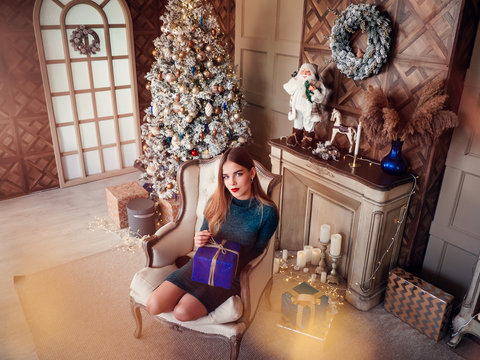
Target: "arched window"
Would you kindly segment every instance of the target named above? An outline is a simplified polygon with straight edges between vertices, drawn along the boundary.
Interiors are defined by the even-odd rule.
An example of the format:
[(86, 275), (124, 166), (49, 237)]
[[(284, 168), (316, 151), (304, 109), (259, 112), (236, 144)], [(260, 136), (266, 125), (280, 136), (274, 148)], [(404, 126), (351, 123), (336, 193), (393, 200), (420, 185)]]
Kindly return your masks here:
[[(36, 39), (57, 165), (59, 174), (60, 186), (64, 187), (132, 171), (134, 161), (140, 153), (139, 116), (135, 72), (135, 62), (131, 18), (125, 0), (36, 0), (34, 11), (34, 23)], [(82, 54), (70, 41), (73, 32), (77, 32), (84, 27), (95, 32), (100, 43), (100, 50), (90, 54)], [(90, 45), (95, 37), (87, 33), (82, 43)]]

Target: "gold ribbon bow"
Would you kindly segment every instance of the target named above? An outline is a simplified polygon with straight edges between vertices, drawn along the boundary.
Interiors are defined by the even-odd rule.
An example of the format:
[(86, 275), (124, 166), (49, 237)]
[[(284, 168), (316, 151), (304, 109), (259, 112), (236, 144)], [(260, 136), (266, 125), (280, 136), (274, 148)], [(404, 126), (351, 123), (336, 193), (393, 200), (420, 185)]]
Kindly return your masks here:
[(236, 266), (234, 276), (236, 275), (237, 270), (238, 266), (238, 262), (239, 252), (231, 249), (225, 248), (224, 245), (226, 244), (227, 240), (222, 240), (222, 242), (221, 243), (217, 243), (213, 238), (210, 238), (208, 243), (203, 246), (208, 247), (213, 247), (218, 249), (214, 256), (212, 257), (210, 271), (209, 276), (208, 285), (213, 286), (214, 286), (214, 280), (216, 265), (217, 260), (220, 253), (225, 254), (226, 254), (227, 251), (236, 254), (237, 256)]
[(310, 316), (308, 322), (308, 326), (306, 327), (311, 327), (313, 321), (315, 316), (315, 305), (320, 305), (321, 301), (319, 298), (322, 294), (319, 292), (315, 294), (300, 294), (296, 296), (292, 297), (292, 303), (298, 305), (297, 309), (296, 320), (296, 326), (301, 327), (303, 315), (303, 311), (305, 307), (310, 307)]

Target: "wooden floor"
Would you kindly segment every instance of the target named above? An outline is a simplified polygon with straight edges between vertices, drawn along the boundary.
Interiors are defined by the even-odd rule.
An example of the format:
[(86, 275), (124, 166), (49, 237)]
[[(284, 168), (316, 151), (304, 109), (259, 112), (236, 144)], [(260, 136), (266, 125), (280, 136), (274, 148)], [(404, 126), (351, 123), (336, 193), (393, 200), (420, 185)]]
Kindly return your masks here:
[(95, 221), (95, 217), (108, 218), (105, 197), (105, 187), (136, 180), (139, 176), (136, 172), (130, 174), (62, 189), (56, 189), (44, 191), (17, 198), (0, 201), (0, 352), (0, 360), (10, 360), (37, 359), (32, 339), (13, 285), (13, 276), (33, 273), (75, 260), (119, 245), (121, 239), (115, 234), (100, 230), (94, 231), (89, 230), (89, 224)]

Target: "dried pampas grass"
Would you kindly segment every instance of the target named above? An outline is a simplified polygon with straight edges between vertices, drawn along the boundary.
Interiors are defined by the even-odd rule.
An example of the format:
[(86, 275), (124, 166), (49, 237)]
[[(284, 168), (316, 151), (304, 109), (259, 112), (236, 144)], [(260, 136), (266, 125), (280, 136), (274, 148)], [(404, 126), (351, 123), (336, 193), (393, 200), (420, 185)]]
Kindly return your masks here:
[[(386, 144), (392, 139), (392, 135), (390, 133), (392, 126), (395, 127), (394, 123), (398, 123), (398, 114), (391, 106), (386, 95), (380, 87), (376, 88), (370, 85), (369, 85), (365, 94), (364, 95), (364, 109), (360, 120), (363, 125), (363, 130), (366, 137), (369, 141), (373, 141), (382, 145)], [(384, 124), (387, 120), (389, 125)]]
[(419, 99), (415, 109), (411, 117), (404, 122), (395, 108), (390, 104), (388, 99), (381, 88), (368, 87), (364, 97), (364, 106), (362, 115), (360, 119), (367, 139), (381, 146), (385, 145), (391, 140), (400, 139), (403, 141), (407, 140), (413, 143), (418, 144), (429, 145), (438, 139), (444, 131), (458, 125), (458, 119), (456, 114), (451, 111), (445, 110), (446, 103), (448, 96), (443, 94), (444, 86), (444, 81), (438, 80), (430, 83), (424, 87), (419, 95)]

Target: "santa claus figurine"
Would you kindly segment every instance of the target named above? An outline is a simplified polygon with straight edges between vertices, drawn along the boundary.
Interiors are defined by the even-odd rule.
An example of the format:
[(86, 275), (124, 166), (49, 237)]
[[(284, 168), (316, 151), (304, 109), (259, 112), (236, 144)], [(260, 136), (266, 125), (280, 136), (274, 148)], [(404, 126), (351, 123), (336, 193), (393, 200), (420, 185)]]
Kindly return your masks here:
[(317, 65), (309, 63), (304, 63), (296, 74), (286, 83), (283, 86), (285, 90), (290, 96), (290, 110), (288, 114), (288, 119), (294, 121), (293, 128), (293, 133), (287, 137), (286, 144), (293, 147), (299, 144), (305, 149), (316, 147), (316, 143), (314, 127), (317, 122), (321, 121), (325, 111), (325, 107), (328, 99), (329, 91), (324, 84), (318, 73)]

